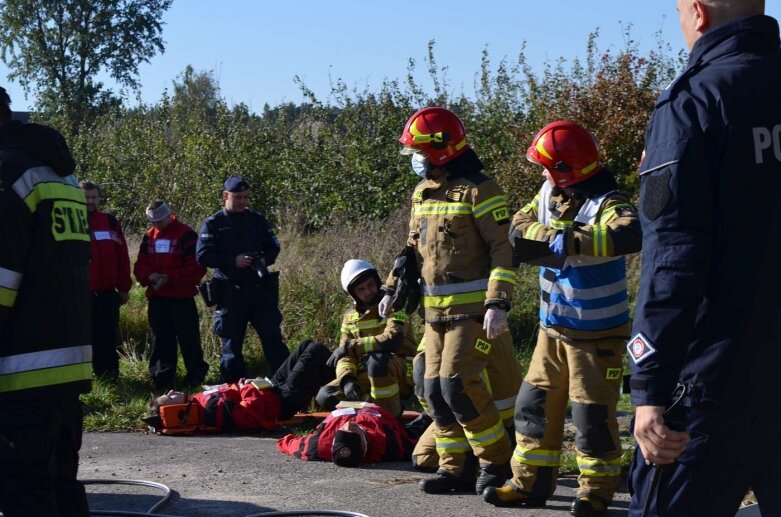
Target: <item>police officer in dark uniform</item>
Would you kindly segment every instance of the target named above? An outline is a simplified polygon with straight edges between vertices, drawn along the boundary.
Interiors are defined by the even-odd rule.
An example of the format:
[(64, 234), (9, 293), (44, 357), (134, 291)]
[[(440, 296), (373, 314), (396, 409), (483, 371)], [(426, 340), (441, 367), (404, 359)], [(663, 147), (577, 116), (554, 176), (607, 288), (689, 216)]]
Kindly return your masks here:
[(214, 319), (214, 328), (221, 341), (221, 377), (223, 382), (234, 382), (247, 375), (242, 349), (248, 323), (252, 324), (260, 338), (272, 374), (288, 358), (289, 352), (283, 340), (280, 327), (282, 317), (278, 305), (278, 273), (268, 271), (267, 267), (273, 264), (280, 251), (280, 245), (264, 215), (247, 208), (251, 188), (242, 177), (232, 175), (225, 181), (223, 195), (224, 208), (207, 219), (200, 228), (196, 252), (198, 264), (215, 269), (214, 277), (221, 281)]
[(781, 409), (777, 378), (781, 355), (781, 276), (778, 269), (781, 227), (781, 102), (781, 55), (778, 21), (764, 15), (764, 0), (678, 0), (681, 26), (691, 52), (688, 67), (659, 97), (647, 131), (645, 155), (641, 165), (640, 215), (643, 235), (642, 269), (632, 337), (628, 345), (632, 374), (632, 401), (637, 407), (633, 430), (639, 446), (630, 469), (630, 515), (708, 517), (734, 516), (749, 486), (757, 497), (762, 515), (781, 515), (781, 470), (781, 428), (776, 422)]
[(85, 197), (74, 174), (75, 164), (63, 137), (50, 127), (11, 121), (10, 100), (5, 90), (0, 87), (0, 511), (7, 517), (48, 516), (87, 517), (89, 513), (84, 487), (77, 479), (78, 461), (82, 438), (82, 410), (78, 395), (89, 391), (92, 373), (91, 322), (91, 294), (89, 282), (90, 237)]

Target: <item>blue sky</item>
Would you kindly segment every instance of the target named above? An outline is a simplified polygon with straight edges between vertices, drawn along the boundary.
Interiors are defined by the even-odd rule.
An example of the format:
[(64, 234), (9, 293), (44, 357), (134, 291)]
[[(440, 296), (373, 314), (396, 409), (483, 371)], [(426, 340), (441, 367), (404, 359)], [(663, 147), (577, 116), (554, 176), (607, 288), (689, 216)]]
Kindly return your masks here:
[[(176, 0), (164, 18), (165, 52), (140, 67), (141, 100), (155, 103), (189, 63), (198, 71), (212, 69), (229, 104), (243, 102), (259, 112), (265, 103), (299, 102), (303, 99), (293, 77), (298, 76), (321, 98), (328, 98), (329, 76), (342, 79), (351, 87), (376, 89), (384, 78), (404, 78), (409, 57), (418, 60), (419, 78), (425, 79), (423, 61), (429, 40), (435, 39), (438, 65), (446, 67), (452, 93), (472, 94), (475, 74), (479, 71), (482, 49), (487, 48), (494, 64), (504, 57), (515, 61), (525, 40), (527, 61), (538, 71), (546, 61), (584, 56), (588, 34), (599, 28), (599, 48), (624, 48), (624, 26), (632, 24), (631, 35), (644, 51), (655, 46), (655, 33), (659, 31), (675, 52), (683, 48), (674, 0), (549, 0), (538, 2), (523, 0), (418, 2), (403, 0), (388, 2), (363, 2), (348, 0), (277, 2), (254, 0)], [(10, 92), (15, 110), (27, 110), (35, 101), (26, 98), (18, 84), (8, 83), (6, 66), (0, 63), (0, 81)], [(781, 16), (779, 2), (768, 2), (768, 15)], [(135, 93), (127, 92), (129, 104), (135, 104)]]

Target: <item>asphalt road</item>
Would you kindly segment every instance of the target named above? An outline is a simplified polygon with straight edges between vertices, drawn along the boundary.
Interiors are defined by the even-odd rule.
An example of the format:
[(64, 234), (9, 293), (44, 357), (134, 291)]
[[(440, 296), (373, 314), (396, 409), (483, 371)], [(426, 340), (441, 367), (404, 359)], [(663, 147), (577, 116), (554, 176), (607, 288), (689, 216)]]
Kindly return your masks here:
[[(164, 484), (174, 491), (173, 497), (157, 513), (179, 516), (242, 517), (270, 511), (324, 509), (353, 511), (372, 517), (461, 516), (480, 517), (485, 516), (566, 517), (576, 484), (575, 478), (560, 478), (556, 493), (545, 509), (506, 509), (490, 506), (475, 495), (426, 495), (417, 488), (417, 481), (428, 475), (414, 471), (405, 463), (383, 463), (350, 469), (323, 462), (303, 462), (276, 451), (276, 435), (173, 437), (123, 433), (86, 433), (84, 437), (79, 475), (81, 479), (123, 479), (146, 480)], [(145, 487), (121, 485), (87, 485), (91, 509), (145, 512), (159, 500), (159, 491)], [(629, 497), (625, 490), (617, 495), (609, 516), (625, 515)]]

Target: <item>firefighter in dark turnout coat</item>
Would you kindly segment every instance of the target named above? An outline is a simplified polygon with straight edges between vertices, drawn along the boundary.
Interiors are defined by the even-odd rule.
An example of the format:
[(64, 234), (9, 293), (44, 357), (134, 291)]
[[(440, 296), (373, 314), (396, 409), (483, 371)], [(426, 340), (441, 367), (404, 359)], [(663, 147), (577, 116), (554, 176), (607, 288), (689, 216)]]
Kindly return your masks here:
[(0, 509), (6, 517), (20, 517), (50, 515), (87, 516), (89, 512), (83, 485), (77, 481), (78, 457), (82, 433), (82, 412), (78, 394), (90, 391), (91, 371), (89, 262), (90, 244), (85, 198), (74, 175), (75, 164), (62, 136), (49, 127), (11, 121), (10, 100), (4, 89), (0, 87)]
[(632, 401), (637, 407), (633, 431), (639, 445), (630, 471), (629, 484), (633, 497), (628, 514), (638, 516), (647, 500), (653, 516), (733, 516), (751, 485), (763, 515), (781, 515), (781, 500), (778, 496), (781, 430), (775, 421), (781, 408), (776, 379), (781, 356), (781, 290), (776, 237), (781, 229), (781, 195), (775, 186), (781, 177), (781, 55), (778, 22), (764, 15), (764, 1), (678, 0), (682, 28), (691, 51), (688, 68), (660, 95), (647, 130), (645, 155), (640, 168), (640, 215), (643, 232), (642, 270), (632, 337), (629, 343)]

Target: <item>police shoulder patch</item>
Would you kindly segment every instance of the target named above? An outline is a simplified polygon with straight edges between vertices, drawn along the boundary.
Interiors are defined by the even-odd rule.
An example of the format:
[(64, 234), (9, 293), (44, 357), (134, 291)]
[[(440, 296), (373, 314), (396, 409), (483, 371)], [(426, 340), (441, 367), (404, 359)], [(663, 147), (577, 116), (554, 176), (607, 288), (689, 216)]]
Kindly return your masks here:
[(630, 357), (635, 364), (637, 365), (649, 357), (656, 353), (656, 350), (642, 332), (640, 332), (631, 339), (627, 345), (627, 349)]

